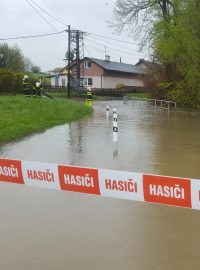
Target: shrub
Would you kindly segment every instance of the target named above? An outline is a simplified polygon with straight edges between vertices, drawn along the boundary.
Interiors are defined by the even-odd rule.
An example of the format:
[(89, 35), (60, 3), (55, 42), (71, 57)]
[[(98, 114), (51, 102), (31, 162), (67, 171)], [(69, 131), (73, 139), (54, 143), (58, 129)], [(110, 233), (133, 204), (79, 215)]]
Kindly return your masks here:
[(116, 84), (116, 89), (120, 91), (123, 91), (125, 86), (124, 84), (118, 83), (120, 84)]
[(17, 73), (9, 71), (2, 69), (0, 69), (0, 94), (13, 93), (22, 93), (23, 91), (23, 84), (22, 86), (23, 74), (21, 73)]

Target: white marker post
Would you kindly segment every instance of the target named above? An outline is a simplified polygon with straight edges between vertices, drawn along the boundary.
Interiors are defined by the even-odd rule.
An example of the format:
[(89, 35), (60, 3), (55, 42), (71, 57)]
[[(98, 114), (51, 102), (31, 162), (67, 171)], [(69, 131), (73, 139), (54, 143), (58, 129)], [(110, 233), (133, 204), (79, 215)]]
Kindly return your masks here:
[(108, 120), (109, 116), (109, 106), (107, 104), (106, 109), (106, 117)]
[(118, 140), (118, 128), (117, 117), (117, 113), (115, 113), (117, 112), (113, 113), (113, 142), (117, 142)]

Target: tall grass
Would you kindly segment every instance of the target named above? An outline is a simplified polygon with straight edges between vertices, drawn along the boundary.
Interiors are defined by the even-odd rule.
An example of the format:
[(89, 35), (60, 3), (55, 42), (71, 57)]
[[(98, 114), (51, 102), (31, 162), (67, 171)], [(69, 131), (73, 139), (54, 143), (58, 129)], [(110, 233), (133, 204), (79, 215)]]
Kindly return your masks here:
[(61, 124), (74, 121), (92, 113), (92, 108), (83, 105), (75, 101), (57, 100), (56, 99), (52, 100), (44, 98), (30, 98), (22, 96), (0, 96), (0, 143), (15, 140), (36, 132), (41, 132), (45, 130), (50, 127)]

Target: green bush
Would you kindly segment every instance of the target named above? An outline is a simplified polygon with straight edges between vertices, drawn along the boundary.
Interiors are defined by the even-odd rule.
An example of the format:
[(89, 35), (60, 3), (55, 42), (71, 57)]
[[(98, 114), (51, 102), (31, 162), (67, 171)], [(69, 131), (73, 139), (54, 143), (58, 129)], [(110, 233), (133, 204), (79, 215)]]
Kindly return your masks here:
[(120, 91), (123, 91), (125, 86), (125, 85), (121, 83), (117, 83), (119, 84), (116, 84), (116, 89)]
[(23, 74), (21, 73), (17, 73), (9, 71), (2, 69), (0, 69), (0, 94), (13, 93), (22, 93), (23, 91), (23, 84), (22, 86)]

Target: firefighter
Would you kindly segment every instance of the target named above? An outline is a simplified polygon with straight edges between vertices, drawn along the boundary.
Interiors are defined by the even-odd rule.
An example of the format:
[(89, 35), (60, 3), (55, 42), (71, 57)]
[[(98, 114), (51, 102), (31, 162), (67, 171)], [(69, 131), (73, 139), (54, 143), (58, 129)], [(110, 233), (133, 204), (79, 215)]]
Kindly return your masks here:
[(28, 75), (24, 75), (23, 82), (23, 86), (24, 94), (26, 97), (30, 97), (31, 96), (31, 92), (29, 79)]
[(40, 90), (42, 90), (42, 87), (40, 82), (36, 82), (35, 91), (36, 89), (36, 94), (38, 97), (42, 97)]
[(87, 106), (91, 106), (91, 108), (93, 103), (92, 98), (92, 91), (90, 87), (87, 88), (86, 100), (86, 104)]

